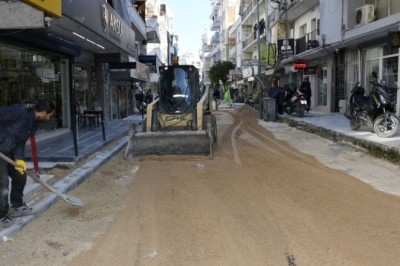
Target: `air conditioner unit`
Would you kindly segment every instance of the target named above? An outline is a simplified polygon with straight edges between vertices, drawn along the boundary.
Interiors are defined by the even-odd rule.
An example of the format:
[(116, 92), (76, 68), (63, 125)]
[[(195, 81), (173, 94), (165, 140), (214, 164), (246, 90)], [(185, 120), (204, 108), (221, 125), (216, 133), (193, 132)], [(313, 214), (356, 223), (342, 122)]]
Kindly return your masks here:
[(374, 18), (374, 14), (375, 10), (374, 5), (366, 4), (356, 9), (355, 10), (355, 26), (359, 26), (367, 24), (373, 21), (375, 17)]

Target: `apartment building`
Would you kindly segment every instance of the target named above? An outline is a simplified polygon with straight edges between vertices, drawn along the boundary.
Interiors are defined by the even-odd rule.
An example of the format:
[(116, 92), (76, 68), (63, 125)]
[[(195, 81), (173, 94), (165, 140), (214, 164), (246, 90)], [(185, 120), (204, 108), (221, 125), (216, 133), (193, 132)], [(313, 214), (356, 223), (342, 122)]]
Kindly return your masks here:
[(224, 61), (231, 61), (235, 64), (235, 59), (228, 55), (235, 45), (236, 38), (229, 36), (229, 31), (233, 24), (239, 17), (238, 11), (239, 7), (239, 0), (216, 0), (212, 2), (212, 10), (209, 17), (211, 21), (210, 29), (204, 32), (202, 38), (202, 45), (201, 58), (203, 62), (203, 66), (202, 75), (204, 79), (203, 83), (206, 85), (210, 84), (208, 77), (209, 70), (215, 62), (223, 60)]
[[(230, 46), (227, 59), (236, 61), (237, 70), (232, 77), (232, 85), (242, 89), (248, 93), (257, 93), (259, 86), (267, 90), (273, 78), (278, 77), (280, 86), (298, 86), (305, 75), (310, 78), (312, 93), (311, 108), (318, 111), (333, 112), (344, 112), (351, 90), (358, 81), (368, 90), (371, 72), (375, 71), (386, 85), (395, 89), (399, 88), (399, 60), (400, 2), (388, 0), (356, 0), (352, 1), (306, 0), (240, 0), (239, 17), (228, 30), (228, 37), (235, 38), (235, 45)], [(213, 63), (209, 58), (204, 57), (204, 63)], [(213, 47), (222, 46), (216, 42)], [(214, 56), (214, 61), (222, 58)], [(218, 8), (214, 6), (213, 13)], [(261, 69), (260, 76), (257, 72)], [(241, 71), (241, 76), (236, 72)]]

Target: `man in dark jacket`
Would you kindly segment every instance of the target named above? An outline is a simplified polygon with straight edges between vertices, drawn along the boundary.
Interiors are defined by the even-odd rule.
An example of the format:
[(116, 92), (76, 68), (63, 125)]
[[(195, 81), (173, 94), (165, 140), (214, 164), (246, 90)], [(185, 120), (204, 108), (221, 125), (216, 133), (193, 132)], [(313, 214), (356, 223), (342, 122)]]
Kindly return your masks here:
[[(23, 216), (33, 214), (32, 209), (25, 204), (23, 200), (23, 193), (26, 183), (26, 164), (24, 160), (24, 155), (25, 145), (29, 137), (36, 132), (38, 126), (37, 122), (44, 121), (49, 121), (55, 111), (55, 107), (54, 103), (48, 100), (43, 100), (34, 105), (14, 104), (6, 107), (0, 108), (0, 152), (14, 160), (19, 167), (15, 167), (0, 158), (0, 226), (7, 227), (13, 224), (13, 217)], [(9, 195), (9, 176), (11, 179), (11, 191), (10, 196), (11, 210), (8, 201)]]
[(307, 102), (307, 112), (310, 111), (311, 99), (312, 94), (311, 90), (311, 86), (308, 77), (305, 77), (301, 85), (300, 90), (302, 92), (305, 94)]
[(218, 88), (215, 88), (214, 90), (213, 97), (215, 102), (216, 108), (217, 111), (218, 109), (218, 105), (219, 107), (221, 96), (220, 98), (220, 93)]

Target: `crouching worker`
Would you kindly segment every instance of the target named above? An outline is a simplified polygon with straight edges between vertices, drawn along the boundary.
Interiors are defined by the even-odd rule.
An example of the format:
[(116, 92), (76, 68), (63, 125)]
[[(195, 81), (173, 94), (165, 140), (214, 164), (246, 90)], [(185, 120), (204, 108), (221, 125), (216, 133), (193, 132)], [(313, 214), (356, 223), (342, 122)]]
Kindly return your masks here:
[[(19, 167), (15, 167), (0, 158), (0, 226), (5, 227), (12, 226), (14, 217), (24, 216), (33, 214), (33, 209), (25, 204), (23, 200), (23, 193), (26, 183), (27, 178), (26, 171), (26, 164), (24, 158), (25, 145), (29, 137), (37, 131), (39, 121), (49, 121), (55, 112), (55, 107), (54, 103), (48, 100), (43, 100), (34, 105), (15, 104), (0, 108), (0, 152), (14, 160)], [(11, 191), (9, 196), (9, 176), (11, 179)], [(8, 199), (10, 198), (11, 208), (10, 208)]]

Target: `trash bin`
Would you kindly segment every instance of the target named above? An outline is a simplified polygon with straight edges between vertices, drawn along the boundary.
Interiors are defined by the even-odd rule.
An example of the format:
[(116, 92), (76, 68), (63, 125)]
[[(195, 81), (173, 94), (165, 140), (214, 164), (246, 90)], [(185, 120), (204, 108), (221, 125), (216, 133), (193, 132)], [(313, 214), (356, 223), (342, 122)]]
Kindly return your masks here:
[(267, 97), (265, 98), (263, 98), (263, 119), (267, 121), (275, 121), (276, 119), (276, 100), (275, 98)]

